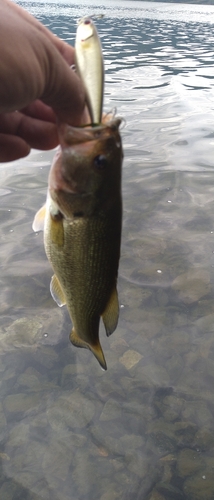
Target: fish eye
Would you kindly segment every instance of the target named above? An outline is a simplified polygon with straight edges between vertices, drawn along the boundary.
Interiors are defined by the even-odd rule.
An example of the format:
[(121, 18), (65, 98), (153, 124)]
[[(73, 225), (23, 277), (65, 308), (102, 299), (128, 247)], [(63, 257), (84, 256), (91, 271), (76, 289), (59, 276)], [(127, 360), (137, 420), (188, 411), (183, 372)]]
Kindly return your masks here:
[(104, 169), (107, 165), (107, 160), (105, 155), (99, 155), (94, 158), (94, 164), (96, 168), (102, 170), (100, 169)]

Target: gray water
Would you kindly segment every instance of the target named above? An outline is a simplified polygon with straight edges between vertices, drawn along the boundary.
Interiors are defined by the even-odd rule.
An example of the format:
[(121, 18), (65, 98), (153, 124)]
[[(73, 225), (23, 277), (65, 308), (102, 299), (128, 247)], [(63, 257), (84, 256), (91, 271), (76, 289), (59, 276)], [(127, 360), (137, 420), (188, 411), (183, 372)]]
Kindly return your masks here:
[(119, 326), (112, 336), (107, 339), (101, 326), (100, 336), (109, 369), (104, 374), (90, 352), (75, 348), (69, 343), (70, 321), (66, 308), (59, 309), (50, 296), (49, 285), (52, 272), (45, 256), (41, 234), (34, 234), (31, 227), (35, 212), (45, 201), (48, 173), (54, 153), (33, 151), (27, 159), (0, 166), (1, 301), (0, 306), (0, 444), (0, 499), (5, 500), (213, 500), (214, 496), (214, 89), (213, 85), (214, 71), (214, 7), (208, 6), (121, 1), (95, 2), (85, 1), (75, 5), (68, 2), (17, 2), (23, 5), (55, 33), (73, 45), (77, 19), (85, 15), (105, 15), (96, 21), (102, 42), (105, 61), (106, 77), (104, 108), (106, 112), (116, 107), (118, 114), (127, 120), (122, 132), (125, 156), (123, 171), (123, 235), (118, 285), (121, 308)]

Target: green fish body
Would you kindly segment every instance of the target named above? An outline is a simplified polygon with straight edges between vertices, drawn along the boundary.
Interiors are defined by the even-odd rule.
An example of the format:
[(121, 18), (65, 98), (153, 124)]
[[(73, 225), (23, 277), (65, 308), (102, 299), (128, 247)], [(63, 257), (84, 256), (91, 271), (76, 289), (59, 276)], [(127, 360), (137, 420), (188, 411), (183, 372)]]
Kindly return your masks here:
[[(66, 304), (73, 323), (70, 339), (74, 345), (90, 349), (95, 355), (103, 369), (107, 368), (105, 360), (99, 339), (99, 325), (101, 315), (108, 336), (115, 330), (118, 321), (119, 309), (116, 286), (120, 253), (122, 213), (121, 188), (121, 170), (123, 154), (119, 131), (120, 119), (115, 118), (96, 127), (78, 128), (63, 125), (60, 130), (61, 150), (57, 155), (50, 170), (47, 202), (45, 211), (44, 232), (44, 239), (45, 251), (55, 273), (51, 282), (51, 294), (59, 306)], [(42, 208), (34, 219), (34, 230), (41, 229), (40, 220), (44, 212)]]

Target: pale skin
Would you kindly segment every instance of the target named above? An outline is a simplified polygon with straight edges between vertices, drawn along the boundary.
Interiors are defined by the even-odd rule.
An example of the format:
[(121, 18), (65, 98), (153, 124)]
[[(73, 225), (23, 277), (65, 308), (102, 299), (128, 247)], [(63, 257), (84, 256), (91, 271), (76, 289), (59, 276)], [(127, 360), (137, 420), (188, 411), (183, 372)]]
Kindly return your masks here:
[(40, 23), (23, 9), (9, 0), (0, 0), (0, 44), (1, 48), (0, 67), (0, 162), (10, 161), (27, 156), (32, 148), (43, 150), (52, 149), (59, 143), (56, 122), (64, 122), (76, 126), (80, 125), (84, 120), (85, 113), (84, 109), (85, 99), (83, 87), (78, 77), (70, 68), (74, 61), (74, 49), (55, 36)]

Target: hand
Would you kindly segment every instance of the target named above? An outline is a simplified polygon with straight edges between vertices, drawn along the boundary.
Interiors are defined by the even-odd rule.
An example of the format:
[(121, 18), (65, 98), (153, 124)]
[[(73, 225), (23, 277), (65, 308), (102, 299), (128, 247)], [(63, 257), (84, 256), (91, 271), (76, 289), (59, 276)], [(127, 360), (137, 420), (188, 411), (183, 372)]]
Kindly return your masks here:
[(23, 9), (9, 0), (0, 0), (0, 42), (1, 47), (0, 72), (0, 161), (9, 161), (26, 156), (32, 147), (39, 149), (51, 149), (58, 144), (56, 120), (77, 126), (81, 124), (84, 116), (84, 103), (85, 97), (83, 87), (78, 77), (69, 67), (74, 61), (74, 49), (55, 36), (46, 28)]

